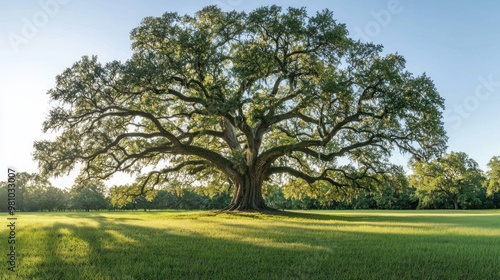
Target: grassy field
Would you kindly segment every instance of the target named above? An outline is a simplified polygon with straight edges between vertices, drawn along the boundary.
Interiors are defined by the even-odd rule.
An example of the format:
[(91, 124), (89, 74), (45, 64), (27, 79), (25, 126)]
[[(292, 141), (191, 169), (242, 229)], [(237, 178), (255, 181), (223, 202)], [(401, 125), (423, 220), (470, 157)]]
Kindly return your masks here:
[[(14, 274), (7, 270), (8, 227), (2, 226), (0, 232), (3, 241), (0, 245), (3, 257), (1, 275), (2, 279), (231, 279), (500, 279), (500, 211), (312, 211), (284, 216), (275, 216), (260, 214), (219, 214), (211, 212), (193, 212), (159, 211), (157, 212), (19, 213), (16, 223), (16, 238), (17, 270)], [(7, 217), (4, 213), (0, 217), (7, 226)]]

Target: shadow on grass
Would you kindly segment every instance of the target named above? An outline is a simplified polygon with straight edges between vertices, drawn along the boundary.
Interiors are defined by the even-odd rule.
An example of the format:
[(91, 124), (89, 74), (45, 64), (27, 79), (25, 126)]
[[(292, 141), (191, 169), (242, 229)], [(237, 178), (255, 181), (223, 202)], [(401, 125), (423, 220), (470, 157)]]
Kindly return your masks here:
[(306, 219), (311, 220), (330, 220), (353, 221), (358, 220), (367, 217), (361, 217), (360, 215), (354, 216), (349, 216), (329, 214), (312, 213), (291, 211), (284, 211), (279, 210), (275, 211), (255, 212), (224, 211), (215, 211), (209, 212), (215, 215), (225, 214), (227, 215), (237, 217), (245, 217), (257, 219), (266, 219), (275, 217), (290, 218)]
[[(260, 217), (254, 224), (233, 224), (226, 217), (242, 218), (242, 214), (231, 214), (213, 219), (192, 219), (186, 216), (186, 222), (196, 223), (201, 228), (213, 227), (222, 234), (209, 236), (201, 230), (168, 226), (160, 227), (147, 224), (147, 219), (131, 218), (117, 216), (112, 218), (97, 214), (83, 217), (96, 223), (91, 227), (88, 223), (59, 222), (40, 228), (45, 238), (41, 248), (31, 248), (32, 254), (42, 256), (32, 269), (23, 271), (22, 262), (19, 268), (22, 279), (266, 279), (449, 279), (500, 279), (495, 260), (500, 260), (498, 237), (469, 237), (434, 235), (414, 235), (334, 231), (330, 229), (307, 228), (307, 222), (314, 226), (314, 220), (337, 220), (345, 223), (365, 221), (363, 216), (348, 217), (328, 214), (287, 212), (279, 217), (255, 214), (244, 214), (248, 218)], [(300, 221), (283, 217), (304, 219), (302, 228), (287, 226), (288, 221)], [(217, 216), (211, 213), (202, 217)], [(67, 215), (75, 220), (77, 215)], [(227, 237), (228, 232), (233, 235), (232, 239)], [(165, 215), (166, 222), (172, 217)], [(382, 217), (379, 221), (385, 221), (387, 217)]]
[[(68, 223), (58, 223), (42, 229), (46, 234), (48, 242), (35, 253), (43, 256), (41, 262), (22, 279), (283, 279), (306, 278), (303, 270), (289, 268), (288, 260), (298, 265), (302, 261), (301, 250), (277, 248), (265, 248), (242, 242), (213, 238), (187, 231), (174, 232), (167, 229), (156, 229), (145, 226), (126, 225), (122, 223), (125, 219), (119, 223), (105, 217), (96, 216), (91, 219), (98, 222), (98, 227), (76, 225)], [(293, 256), (292, 258), (280, 258), (284, 255)]]

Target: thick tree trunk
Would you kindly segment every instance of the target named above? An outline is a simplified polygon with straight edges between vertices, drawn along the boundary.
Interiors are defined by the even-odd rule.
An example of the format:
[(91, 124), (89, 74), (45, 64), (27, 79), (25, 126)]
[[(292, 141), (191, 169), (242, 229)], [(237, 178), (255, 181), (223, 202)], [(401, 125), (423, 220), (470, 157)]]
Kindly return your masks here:
[(263, 198), (262, 193), (262, 180), (259, 180), (257, 176), (245, 176), (241, 181), (235, 185), (235, 189), (233, 197), (231, 203), (225, 208), (222, 210), (231, 211), (275, 211), (275, 209), (267, 207)]
[(454, 208), (456, 210), (460, 209), (458, 207), (458, 205), (457, 200), (453, 200)]

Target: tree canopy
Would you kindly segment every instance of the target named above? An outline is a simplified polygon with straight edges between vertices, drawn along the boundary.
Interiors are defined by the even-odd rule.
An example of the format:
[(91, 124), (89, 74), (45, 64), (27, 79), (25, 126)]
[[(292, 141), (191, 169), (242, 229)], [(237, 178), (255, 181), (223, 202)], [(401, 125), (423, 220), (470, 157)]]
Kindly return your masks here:
[(133, 55), (128, 61), (101, 64), (95, 56), (83, 58), (56, 77), (56, 86), (47, 93), (55, 104), (43, 125), (43, 130), (60, 132), (55, 141), (36, 141), (34, 157), (45, 175), (60, 176), (82, 164), (79, 180), (105, 180), (119, 171), (137, 175), (136, 183), (118, 188), (123, 193), (129, 195), (143, 195), (165, 185), (215, 186), (235, 190), (228, 210), (267, 210), (262, 194), (262, 185), (277, 178), (335, 195), (338, 191), (367, 187), (381, 175), (394, 169), (389, 159), (395, 149), (424, 160), (443, 152), (447, 140), (441, 119), (444, 103), (430, 78), (425, 75), (415, 76), (405, 69), (405, 59), (399, 54), (382, 54), (382, 46), (349, 39), (346, 27), (336, 22), (331, 11), (323, 10), (310, 17), (304, 8), (261, 7), (249, 13), (232, 11), (226, 12), (210, 5), (191, 16), (168, 12), (162, 16), (145, 18), (131, 33)]

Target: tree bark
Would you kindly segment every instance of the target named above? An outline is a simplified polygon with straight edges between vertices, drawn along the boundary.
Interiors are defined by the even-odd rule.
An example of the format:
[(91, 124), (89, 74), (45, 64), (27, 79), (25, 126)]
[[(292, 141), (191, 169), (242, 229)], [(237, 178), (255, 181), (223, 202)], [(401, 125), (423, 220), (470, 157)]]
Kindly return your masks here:
[(262, 194), (262, 179), (258, 178), (261, 176), (251, 175), (245, 175), (235, 184), (235, 188), (233, 197), (231, 203), (225, 208), (222, 210), (229, 211), (277, 211), (274, 209), (266, 206)]
[(457, 200), (454, 199), (453, 202), (455, 211), (456, 210), (460, 209), (458, 207), (458, 205)]

